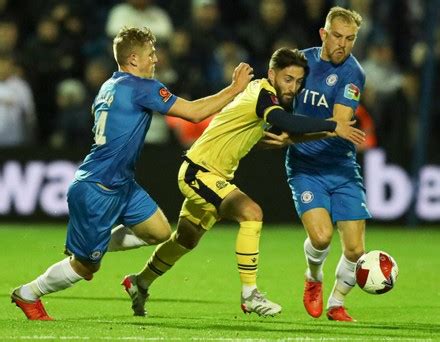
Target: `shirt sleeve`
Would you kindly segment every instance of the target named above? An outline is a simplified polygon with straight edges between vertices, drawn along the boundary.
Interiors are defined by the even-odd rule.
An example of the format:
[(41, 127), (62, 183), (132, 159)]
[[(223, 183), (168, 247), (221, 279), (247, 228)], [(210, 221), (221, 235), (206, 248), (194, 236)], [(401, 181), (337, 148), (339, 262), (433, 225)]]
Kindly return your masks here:
[(143, 80), (143, 82), (134, 90), (134, 102), (143, 108), (158, 112), (162, 114), (166, 114), (174, 103), (176, 101), (177, 97), (170, 92), (161, 82), (151, 79)]
[(257, 116), (267, 121), (266, 119), (269, 112), (276, 108), (282, 109), (284, 109), (280, 106), (278, 97), (275, 94), (264, 88), (263, 87), (260, 91), (257, 101), (256, 108), (256, 112)]
[(282, 131), (285, 131), (291, 134), (301, 134), (310, 133), (321, 132), (325, 131), (332, 132), (336, 129), (336, 122), (332, 121), (325, 120), (320, 118), (315, 118), (309, 117), (302, 115), (293, 115), (281, 109), (275, 108), (268, 113), (267, 118), (267, 122), (273, 125)]
[(361, 93), (363, 92), (365, 83), (365, 75), (362, 70), (357, 69), (353, 69), (343, 80), (339, 88), (335, 99), (335, 103), (344, 105), (350, 107), (354, 110), (358, 107), (360, 99)]

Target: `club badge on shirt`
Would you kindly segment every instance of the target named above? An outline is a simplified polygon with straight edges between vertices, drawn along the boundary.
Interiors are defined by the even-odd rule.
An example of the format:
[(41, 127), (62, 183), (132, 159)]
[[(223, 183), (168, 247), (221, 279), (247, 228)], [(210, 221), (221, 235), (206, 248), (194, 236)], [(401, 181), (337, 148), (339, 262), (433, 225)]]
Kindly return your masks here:
[(329, 86), (333, 86), (337, 83), (338, 79), (338, 78), (337, 74), (333, 74), (329, 75), (326, 79), (326, 84)]
[(360, 97), (360, 90), (355, 84), (351, 83), (349, 84), (347, 84), (344, 89), (344, 97), (351, 100), (359, 101)]

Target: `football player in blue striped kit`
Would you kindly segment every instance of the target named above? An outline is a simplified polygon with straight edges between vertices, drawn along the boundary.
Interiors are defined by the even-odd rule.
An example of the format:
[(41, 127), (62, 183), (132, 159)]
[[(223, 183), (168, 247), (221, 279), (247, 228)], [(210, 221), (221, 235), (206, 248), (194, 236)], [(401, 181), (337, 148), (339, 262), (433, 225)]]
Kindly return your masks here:
[[(66, 248), (73, 255), (53, 265), (34, 280), (15, 289), (11, 295), (11, 299), (25, 314), (29, 320), (52, 320), (43, 307), (40, 297), (47, 294), (60, 291), (70, 287), (82, 279), (91, 280), (100, 267), (101, 259), (107, 251), (128, 249), (148, 244), (155, 244), (165, 241), (170, 237), (171, 231), (168, 221), (154, 200), (136, 182), (134, 178), (135, 166), (144, 144), (145, 137), (150, 125), (153, 111), (182, 118), (194, 122), (198, 122), (217, 112), (228, 103), (247, 86), (252, 77), (252, 69), (247, 63), (241, 63), (234, 71), (230, 85), (214, 95), (197, 100), (189, 101), (177, 97), (170, 93), (166, 87), (154, 78), (154, 71), (157, 61), (154, 36), (148, 28), (122, 28), (113, 41), (114, 56), (119, 68), (102, 86), (93, 104), (95, 142), (90, 152), (80, 166), (68, 191), (67, 197), (70, 217), (67, 231)], [(115, 224), (123, 224), (115, 228), (111, 230)]]
[[(365, 192), (359, 166), (356, 161), (356, 152), (354, 144), (338, 137), (332, 137), (327, 133), (315, 134), (289, 139), (284, 132), (285, 143), (296, 142), (288, 147), (286, 159), (286, 170), (296, 209), (306, 230), (308, 236), (303, 245), (308, 266), (305, 275), (304, 305), (308, 313), (315, 318), (320, 317), (323, 311), (322, 283), (323, 279), (323, 264), (329, 252), (335, 222), (339, 231), (343, 252), (336, 270), (336, 281), (327, 304), (327, 316), (330, 320), (343, 321), (354, 321), (344, 308), (344, 299), (356, 283), (355, 278), (355, 266), (358, 259), (364, 252), (365, 220), (371, 217), (366, 205)], [(303, 50), (308, 62), (310, 71), (305, 83), (304, 89), (295, 99), (294, 112), (317, 118), (336, 118), (348, 121), (352, 120), (365, 84), (365, 77), (363, 69), (351, 53), (362, 19), (358, 13), (339, 7), (333, 7), (327, 15), (325, 25), (319, 32), (323, 46)], [(266, 133), (273, 138), (281, 138)]]
[[(357, 259), (364, 253), (365, 220), (371, 217), (366, 205), (365, 191), (356, 158), (355, 146), (351, 142), (335, 137), (290, 145), (287, 153), (286, 164), (288, 179), (297, 211), (307, 232), (308, 237), (305, 241), (304, 248), (308, 266), (305, 277), (304, 304), (309, 314), (318, 318), (322, 312), (322, 286), (323, 276), (322, 267), (329, 251), (333, 230), (333, 224), (336, 223), (341, 239), (343, 252), (336, 270), (336, 281), (327, 304), (327, 317), (332, 320), (343, 321), (353, 321), (343, 305), (345, 297), (356, 283), (355, 278), (355, 267)], [(324, 27), (319, 31), (323, 46), (304, 50), (310, 69), (304, 91), (296, 98), (295, 112), (315, 117), (352, 120), (365, 84), (365, 77), (362, 67), (351, 53), (362, 19), (359, 13), (335, 6), (328, 13)]]

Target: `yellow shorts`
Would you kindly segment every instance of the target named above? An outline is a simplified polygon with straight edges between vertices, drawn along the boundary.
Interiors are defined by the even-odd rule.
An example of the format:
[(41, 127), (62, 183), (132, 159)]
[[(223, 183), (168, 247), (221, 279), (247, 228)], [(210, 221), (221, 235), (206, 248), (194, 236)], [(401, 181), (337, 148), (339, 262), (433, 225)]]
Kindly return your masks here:
[(203, 168), (195, 164), (184, 161), (180, 168), (178, 176), (178, 181), (179, 189), (185, 197), (185, 199), (180, 212), (179, 217), (183, 217), (207, 230), (209, 230), (220, 218), (218, 213), (218, 209), (223, 199), (238, 187), (228, 182), (226, 179)]

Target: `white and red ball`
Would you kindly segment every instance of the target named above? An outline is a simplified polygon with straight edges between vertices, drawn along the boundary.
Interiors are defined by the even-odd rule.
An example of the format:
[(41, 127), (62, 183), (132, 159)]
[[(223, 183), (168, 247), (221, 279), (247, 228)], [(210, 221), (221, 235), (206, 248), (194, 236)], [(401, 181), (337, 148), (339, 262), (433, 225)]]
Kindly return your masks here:
[(377, 250), (368, 252), (360, 257), (356, 265), (356, 280), (359, 287), (369, 294), (382, 294), (388, 292), (394, 287), (398, 274), (398, 267), (396, 262), (390, 255), (385, 252)]

